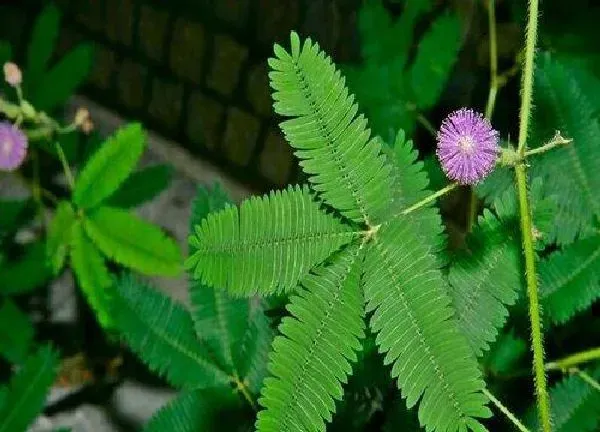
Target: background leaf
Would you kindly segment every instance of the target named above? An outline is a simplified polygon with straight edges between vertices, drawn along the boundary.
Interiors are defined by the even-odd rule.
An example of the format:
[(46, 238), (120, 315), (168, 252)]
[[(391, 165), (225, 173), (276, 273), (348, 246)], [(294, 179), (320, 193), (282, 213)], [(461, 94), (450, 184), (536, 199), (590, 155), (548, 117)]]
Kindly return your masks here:
[(67, 251), (70, 240), (70, 235), (73, 225), (76, 221), (76, 215), (70, 202), (63, 201), (58, 204), (53, 218), (48, 228), (46, 249), (48, 258), (54, 275), (59, 273), (63, 266), (67, 255)]
[(106, 203), (108, 206), (124, 208), (132, 208), (151, 200), (160, 194), (163, 190), (167, 188), (171, 180), (172, 174), (172, 168), (166, 165), (157, 165), (145, 168), (130, 175), (120, 187), (107, 199)]
[(52, 272), (47, 261), (46, 250), (46, 245), (44, 241), (36, 241), (25, 246), (22, 255), (15, 259), (3, 262), (0, 266), (0, 280), (2, 284), (0, 288), (0, 293), (5, 295), (22, 294), (31, 291), (44, 285), (52, 276)]
[(29, 317), (16, 306), (10, 299), (6, 299), (0, 308), (0, 354), (7, 360), (12, 363), (20, 363), (24, 360), (28, 353), (32, 343), (34, 335), (34, 329)]
[(24, 72), (24, 79), (27, 86), (25, 89), (25, 96), (28, 97), (28, 90), (33, 90), (44, 85), (43, 77), (54, 50), (60, 27), (61, 16), (60, 11), (53, 3), (48, 3), (37, 17), (33, 27), (30, 41), (27, 52), (26, 68)]

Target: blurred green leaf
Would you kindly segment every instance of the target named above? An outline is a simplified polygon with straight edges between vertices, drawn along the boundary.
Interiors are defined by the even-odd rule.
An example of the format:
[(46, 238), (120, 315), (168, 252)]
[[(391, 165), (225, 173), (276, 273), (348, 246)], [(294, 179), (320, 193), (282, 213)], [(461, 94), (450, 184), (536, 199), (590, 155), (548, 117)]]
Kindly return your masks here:
[(0, 268), (0, 280), (2, 284), (0, 288), (0, 293), (5, 295), (22, 294), (30, 291), (41, 286), (51, 279), (52, 273), (46, 257), (46, 244), (42, 241), (37, 241), (27, 245), (21, 257), (15, 260), (5, 261)]
[(38, 16), (34, 24), (27, 52), (27, 58), (26, 67), (24, 73), (24, 79), (27, 84), (25, 88), (25, 96), (28, 96), (28, 90), (37, 88), (46, 84), (43, 79), (46, 69), (54, 51), (60, 27), (61, 15), (59, 10), (53, 3), (49, 3)]
[(26, 211), (27, 207), (31, 205), (31, 200), (24, 200), (10, 199), (8, 200), (0, 200), (0, 236), (5, 233), (11, 232), (15, 230), (24, 222), (28, 221), (28, 218), (23, 217)]
[(21, 363), (26, 357), (29, 351), (34, 335), (34, 330), (31, 322), (28, 316), (19, 309), (10, 299), (6, 299), (0, 308), (0, 352), (10, 363)]
[(166, 165), (157, 165), (148, 167), (134, 173), (130, 176), (125, 181), (114, 194), (109, 197), (106, 202), (109, 206), (124, 208), (132, 208), (151, 200), (161, 193), (165, 189), (167, 188), (171, 180), (172, 174), (172, 168)]
[(60, 272), (65, 262), (72, 227), (76, 220), (76, 214), (70, 202), (65, 201), (61, 201), (58, 205), (53, 219), (48, 229), (47, 248), (48, 257), (53, 272), (56, 276)]

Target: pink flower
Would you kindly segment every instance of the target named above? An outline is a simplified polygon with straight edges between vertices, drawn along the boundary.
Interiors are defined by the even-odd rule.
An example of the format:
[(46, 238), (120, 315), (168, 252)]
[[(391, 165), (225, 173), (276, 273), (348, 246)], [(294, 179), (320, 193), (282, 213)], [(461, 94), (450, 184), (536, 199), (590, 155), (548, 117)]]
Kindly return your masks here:
[(474, 185), (484, 178), (493, 170), (500, 151), (498, 143), (499, 135), (497, 131), (493, 129), (489, 121), (480, 114), (470, 109), (463, 108), (450, 114), (443, 122), (437, 134), (437, 148), (436, 153), (443, 169), (448, 178), (463, 185)]
[(28, 145), (27, 138), (23, 132), (12, 124), (8, 122), (0, 122), (0, 170), (5, 171), (13, 171), (20, 167), (26, 157)]

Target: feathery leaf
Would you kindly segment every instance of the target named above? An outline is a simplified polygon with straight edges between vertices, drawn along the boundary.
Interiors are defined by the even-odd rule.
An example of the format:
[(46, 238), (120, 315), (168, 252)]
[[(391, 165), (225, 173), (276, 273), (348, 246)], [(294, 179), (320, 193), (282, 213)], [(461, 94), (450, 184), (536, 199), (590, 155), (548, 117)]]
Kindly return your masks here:
[(143, 152), (146, 138), (141, 125), (137, 123), (132, 123), (120, 129), (104, 143), (86, 164), (77, 179), (73, 196), (74, 203), (80, 208), (91, 208), (100, 204), (114, 193), (130, 174), (133, 170)]
[(351, 373), (351, 363), (356, 361), (356, 351), (361, 350), (360, 339), (364, 337), (363, 300), (360, 290), (360, 270), (363, 254), (357, 247), (350, 247), (335, 258), (331, 264), (317, 269), (302, 281), (303, 289), (293, 296), (288, 308), (293, 316), (284, 318), (279, 328), (282, 334), (275, 339), (268, 369), (274, 375), (267, 378), (259, 402), (265, 409), (258, 414), (256, 426), (259, 432), (312, 431), (325, 431), (325, 421), (331, 422), (335, 406), (334, 399), (340, 400), (343, 395), (342, 385)]
[(181, 306), (165, 295), (137, 281), (132, 276), (128, 275), (119, 279), (117, 283), (118, 294), (115, 299), (113, 317), (116, 327), (123, 336), (129, 346), (152, 370), (165, 377), (172, 385), (186, 389), (197, 389), (227, 386), (230, 382), (229, 375), (215, 365), (208, 356), (208, 352), (195, 335), (194, 325), (189, 313)]
[(28, 358), (20, 370), (13, 375), (8, 386), (8, 396), (3, 406), (0, 410), (0, 432), (19, 432), (27, 430), (28, 425), (33, 422), (43, 407), (46, 398), (46, 394), (54, 381), (57, 373), (58, 359), (57, 353), (49, 346), (43, 346), (33, 355)]
[(177, 276), (182, 268), (182, 256), (178, 245), (157, 227), (124, 210), (110, 207), (98, 207), (87, 214), (84, 224), (86, 232), (102, 252), (109, 257), (122, 264), (147, 275)]
[(313, 187), (327, 203), (355, 222), (364, 222), (367, 226), (375, 225), (382, 219), (391, 200), (391, 187), (390, 168), (381, 152), (380, 140), (371, 139), (366, 120), (363, 115), (358, 115), (358, 107), (345, 85), (345, 81), (329, 57), (320, 50), (318, 45), (307, 38), (302, 47), (298, 34), (291, 32), (291, 53), (286, 52), (279, 44), (275, 46), (275, 58), (269, 59), (271, 85), (274, 90), (273, 94), (275, 111), (282, 116), (293, 118), (280, 123), (281, 128), (299, 160)]
[(306, 273), (342, 246), (352, 240), (356, 233), (349, 227), (342, 224), (333, 216), (324, 212), (306, 187), (290, 187), (283, 191), (275, 191), (264, 197), (253, 197), (243, 202), (239, 207), (228, 206), (223, 210), (211, 214), (196, 227), (196, 235), (190, 238), (190, 245), (197, 250), (186, 262), (187, 268), (193, 268), (195, 278), (212, 287), (229, 290), (232, 294), (245, 295), (259, 291), (264, 294), (292, 290)]
[(392, 376), (398, 379), (398, 384), (409, 408), (414, 406), (420, 400), (418, 421), (430, 431), (455, 431), (478, 427), (479, 423), (474, 419), (489, 417), (491, 413), (486, 405), (487, 401), (482, 392), (484, 383), (473, 354), (453, 315), (450, 298), (435, 257), (430, 253), (431, 247), (423, 242), (419, 233), (409, 216), (392, 220), (381, 227), (375, 236), (366, 255), (364, 274), (364, 289), (368, 312), (374, 311), (369, 325), (373, 332), (378, 334), (376, 340), (381, 352), (386, 353), (385, 364), (393, 363)]

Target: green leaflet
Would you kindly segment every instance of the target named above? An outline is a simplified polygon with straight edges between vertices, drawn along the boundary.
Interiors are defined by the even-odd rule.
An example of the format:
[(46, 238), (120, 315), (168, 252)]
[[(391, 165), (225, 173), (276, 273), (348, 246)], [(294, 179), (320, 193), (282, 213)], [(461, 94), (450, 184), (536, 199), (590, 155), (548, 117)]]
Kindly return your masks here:
[(441, 273), (436, 266), (436, 258), (430, 254), (428, 245), (423, 243), (411, 217), (404, 217), (390, 221), (381, 227), (367, 253), (364, 271), (364, 289), (368, 312), (373, 312), (370, 324), (371, 331), (378, 333), (377, 342), (381, 352), (386, 353), (385, 364), (393, 363), (392, 376), (398, 379), (398, 384), (409, 408), (419, 402), (419, 422), (429, 430), (442, 431), (454, 431), (481, 427), (475, 418), (487, 418), (492, 414), (486, 406), (487, 401), (481, 392), (484, 387), (484, 383), (467, 341), (459, 330)]
[(458, 56), (458, 52), (461, 46), (461, 21), (455, 14), (445, 13), (434, 22), (419, 44), (417, 54), (409, 73), (412, 91), (414, 95), (414, 101), (421, 110), (428, 109), (434, 106), (442, 92)]
[(47, 255), (54, 275), (58, 274), (64, 265), (70, 240), (70, 235), (73, 224), (76, 222), (76, 215), (71, 203), (62, 200), (57, 206), (54, 217), (48, 229), (48, 234), (46, 248)]
[(147, 275), (177, 276), (182, 268), (182, 260), (181, 251), (175, 241), (168, 237), (157, 227), (124, 210), (110, 207), (99, 207), (88, 213), (84, 223), (85, 231), (100, 250), (107, 256), (124, 265)]
[(33, 355), (28, 358), (20, 370), (13, 375), (8, 386), (8, 396), (0, 410), (0, 432), (14, 432), (27, 430), (28, 425), (33, 422), (43, 407), (46, 398), (46, 394), (55, 379), (58, 366), (58, 354), (49, 346), (43, 346)]
[(134, 173), (128, 177), (115, 193), (108, 198), (106, 204), (111, 207), (132, 208), (151, 200), (167, 188), (171, 180), (172, 171), (171, 167), (164, 165), (155, 165), (143, 169)]
[(34, 335), (34, 329), (29, 317), (18, 308), (10, 299), (6, 299), (0, 308), (0, 354), (8, 361), (12, 363), (19, 363), (23, 361), (28, 354)]
[(73, 201), (79, 207), (88, 209), (97, 206), (113, 194), (131, 173), (143, 152), (146, 138), (141, 125), (137, 123), (132, 123), (120, 129), (104, 143), (86, 164), (77, 179), (73, 195)]
[(243, 430), (239, 423), (243, 424), (242, 413), (235, 412), (227, 417), (227, 413), (239, 409), (240, 400), (229, 391), (187, 391), (183, 392), (153, 415), (144, 428), (142, 432), (209, 432)]
[(363, 222), (368, 226), (375, 225), (385, 216), (385, 212), (391, 201), (391, 169), (381, 151), (381, 142), (371, 138), (364, 115), (358, 115), (358, 107), (345, 85), (344, 80), (329, 57), (322, 52), (317, 44), (307, 39), (302, 47), (297, 33), (291, 32), (291, 53), (286, 52), (280, 45), (275, 45), (275, 58), (269, 58), (271, 87), (275, 90), (273, 94), (275, 111), (282, 116), (292, 118), (281, 123), (280, 126), (291, 146), (296, 149), (295, 153), (314, 190), (329, 204), (337, 209), (346, 217), (356, 222)]
[(79, 284), (89, 304), (94, 311), (100, 323), (104, 328), (109, 329), (113, 327), (112, 316), (112, 280), (105, 263), (104, 259), (99, 252), (85, 234), (82, 223), (78, 221), (72, 227), (70, 235), (71, 259), (71, 266)]
[(351, 363), (356, 361), (356, 351), (361, 349), (360, 339), (364, 337), (363, 302), (359, 284), (361, 263), (363, 255), (357, 247), (350, 247), (335, 258), (331, 264), (320, 268), (301, 282), (304, 288), (292, 298), (288, 308), (292, 316), (284, 318), (279, 328), (282, 334), (275, 339), (268, 369), (273, 376), (267, 378), (259, 402), (265, 409), (258, 414), (256, 426), (259, 432), (280, 432), (305, 430), (325, 431), (325, 421), (330, 422), (335, 408), (334, 399), (340, 400), (343, 394), (342, 385), (352, 372)]
[(115, 298), (113, 316), (115, 325), (131, 349), (140, 356), (150, 369), (167, 379), (172, 385), (185, 389), (198, 389), (229, 386), (232, 377), (212, 362), (207, 351), (196, 337), (193, 321), (187, 311), (164, 294), (138, 282), (132, 276), (124, 276), (117, 281), (118, 294)]
[(499, 329), (503, 326), (508, 316), (507, 307), (515, 303), (521, 290), (521, 250), (518, 238), (486, 209), (468, 243), (468, 250), (459, 255), (452, 263), (449, 270), (448, 279), (450, 286), (449, 292), (455, 309), (461, 331), (466, 336), (473, 351), (478, 357), (489, 349), (489, 344), (495, 340)]
[(194, 277), (207, 285), (221, 289), (227, 289), (231, 294), (244, 295), (256, 292), (267, 294), (279, 291), (288, 291), (296, 287), (298, 281), (312, 268), (355, 237), (356, 233), (331, 215), (324, 212), (306, 187), (289, 187), (283, 191), (275, 191), (264, 197), (253, 197), (241, 204), (239, 209), (231, 206), (210, 215), (197, 226), (195, 236), (190, 237), (190, 245), (197, 250), (187, 261), (188, 268), (194, 269)]
[(545, 312), (555, 324), (563, 324), (569, 320), (578, 313), (590, 307), (600, 296), (600, 234), (578, 241), (566, 247), (562, 250), (553, 253), (539, 263), (540, 293)]
[(29, 90), (33, 90), (39, 86), (44, 85), (43, 77), (54, 50), (60, 27), (61, 15), (59, 9), (53, 4), (48, 4), (42, 11), (35, 20), (27, 53), (26, 69), (24, 73), (25, 83), (25, 95), (28, 95)]
[(516, 336), (511, 332), (507, 332), (499, 335), (495, 342), (491, 346), (490, 351), (484, 355), (483, 360), (485, 366), (492, 374), (496, 375), (507, 374), (514, 370), (519, 361), (521, 361), (527, 352), (528, 346), (524, 340)]
[(5, 261), (0, 264), (0, 280), (3, 284), (0, 288), (0, 294), (7, 295), (22, 294), (31, 291), (43, 285), (51, 279), (52, 273), (46, 258), (46, 244), (42, 241), (36, 241), (25, 246), (23, 253), (17, 260)]

